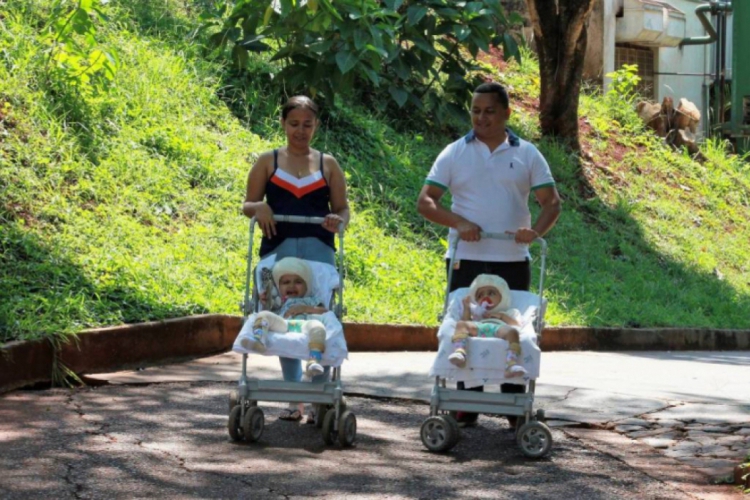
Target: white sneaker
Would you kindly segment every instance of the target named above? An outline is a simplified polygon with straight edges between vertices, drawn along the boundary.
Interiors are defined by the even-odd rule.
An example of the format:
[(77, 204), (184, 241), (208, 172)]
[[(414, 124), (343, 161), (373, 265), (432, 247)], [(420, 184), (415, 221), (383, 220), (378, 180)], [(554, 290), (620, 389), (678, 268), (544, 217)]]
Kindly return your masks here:
[(466, 355), (462, 352), (455, 352), (450, 355), (448, 359), (450, 363), (451, 363), (459, 368), (464, 368), (466, 365)]
[(514, 365), (506, 370), (505, 378), (510, 378), (522, 376), (527, 374), (527, 370), (523, 366), (519, 365)]
[(266, 351), (266, 347), (263, 342), (259, 339), (252, 337), (246, 337), (241, 339), (240, 343), (243, 348), (247, 350), (251, 350), (259, 353), (263, 353)]
[(312, 377), (320, 375), (324, 373), (324, 368), (316, 361), (310, 360), (307, 365), (306, 372), (307, 377)]

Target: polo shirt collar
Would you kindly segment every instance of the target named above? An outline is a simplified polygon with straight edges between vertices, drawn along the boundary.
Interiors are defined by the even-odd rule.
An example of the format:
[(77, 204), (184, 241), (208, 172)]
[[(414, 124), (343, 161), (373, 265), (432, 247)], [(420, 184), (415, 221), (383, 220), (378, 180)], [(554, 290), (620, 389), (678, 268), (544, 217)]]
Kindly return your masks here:
[[(516, 147), (520, 146), (520, 140), (518, 136), (514, 134), (512, 130), (506, 127), (507, 139), (508, 142), (511, 147)], [(475, 132), (472, 128), (472, 130), (464, 136), (464, 139), (467, 144), (475, 140), (476, 136)]]

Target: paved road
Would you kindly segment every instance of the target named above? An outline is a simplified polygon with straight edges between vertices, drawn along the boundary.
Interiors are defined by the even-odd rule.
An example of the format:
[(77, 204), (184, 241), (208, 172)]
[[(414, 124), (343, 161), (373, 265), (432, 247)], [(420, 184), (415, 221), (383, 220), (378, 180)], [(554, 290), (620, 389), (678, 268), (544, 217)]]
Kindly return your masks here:
[[(361, 396), (349, 399), (359, 421), (358, 443), (352, 450), (326, 446), (313, 426), (277, 421), (278, 405), (266, 403), (267, 427), (260, 444), (232, 444), (226, 434), (226, 396), (239, 372), (238, 358), (230, 354), (157, 368), (95, 376), (111, 385), (73, 390), (17, 391), (0, 398), (0, 498), (152, 498), (397, 498), (730, 498), (737, 495), (730, 487), (708, 486), (700, 463), (687, 466), (639, 440), (611, 430), (554, 428), (555, 447), (548, 458), (532, 462), (521, 456), (503, 419), (482, 416), (480, 427), (462, 431), (463, 439), (448, 455), (426, 453), (417, 434), (428, 409), (424, 403), (432, 382), (425, 376), (434, 353), (354, 353), (345, 366), (346, 389)], [(556, 425), (593, 424), (597, 427), (631, 425), (629, 432), (654, 432), (655, 426), (678, 422), (687, 426), (706, 425), (741, 436), (738, 446), (745, 446), (742, 431), (750, 426), (750, 409), (742, 398), (750, 394), (749, 353), (545, 353), (538, 393), (539, 406), (545, 407)], [(277, 378), (279, 372), (276, 359), (253, 357), (253, 375), (263, 378)], [(684, 430), (709, 450), (717, 430)]]
[(447, 455), (430, 454), (423, 449), (417, 433), (427, 408), (421, 404), (350, 398), (350, 406), (358, 416), (358, 441), (353, 449), (325, 446), (315, 426), (277, 421), (278, 405), (264, 405), (268, 415), (266, 431), (259, 444), (235, 444), (227, 438), (225, 409), (228, 384), (194, 382), (132, 387), (112, 386), (71, 391), (19, 392), (0, 398), (1, 469), (0, 496), (5, 499), (50, 498), (248, 498), (255, 499), (308, 498), (474, 499), (478, 498), (675, 499), (691, 498), (685, 490), (655, 479), (609, 455), (586, 446), (583, 442), (555, 430), (556, 448), (548, 460), (526, 461), (515, 446), (512, 434), (500, 418), (486, 418), (480, 427), (465, 430), (461, 442)]

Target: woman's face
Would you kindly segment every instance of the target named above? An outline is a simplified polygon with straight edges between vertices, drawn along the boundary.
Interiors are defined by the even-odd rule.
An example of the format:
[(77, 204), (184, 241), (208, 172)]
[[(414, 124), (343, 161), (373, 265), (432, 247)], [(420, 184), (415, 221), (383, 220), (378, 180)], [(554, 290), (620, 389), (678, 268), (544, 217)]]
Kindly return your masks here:
[(299, 148), (305, 148), (309, 147), (317, 125), (317, 117), (311, 110), (304, 108), (297, 108), (290, 111), (285, 119), (281, 121), (283, 127), (287, 138), (287, 144)]
[(487, 309), (491, 309), (501, 302), (502, 296), (496, 288), (489, 286), (484, 287), (480, 287), (476, 292), (475, 297), (476, 302), (479, 304), (485, 303), (487, 308)]
[(300, 276), (293, 274), (285, 274), (279, 280), (279, 293), (283, 298), (298, 297), (304, 297), (307, 292), (307, 286), (304, 280)]

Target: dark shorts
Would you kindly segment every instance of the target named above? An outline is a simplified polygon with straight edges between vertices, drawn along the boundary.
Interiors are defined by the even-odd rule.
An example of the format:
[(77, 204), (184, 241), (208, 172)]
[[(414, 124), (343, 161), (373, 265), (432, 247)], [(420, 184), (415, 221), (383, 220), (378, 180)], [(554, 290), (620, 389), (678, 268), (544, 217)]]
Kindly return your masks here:
[[(517, 262), (491, 262), (467, 260), (460, 260), (459, 269), (454, 269), (453, 272), (450, 289), (451, 292), (459, 288), (469, 287), (474, 279), (481, 274), (493, 274), (499, 276), (504, 279), (512, 290), (522, 290), (526, 291), (530, 290), (531, 280), (530, 264), (529, 259)], [(448, 272), (450, 263), (446, 258), (446, 276)]]

